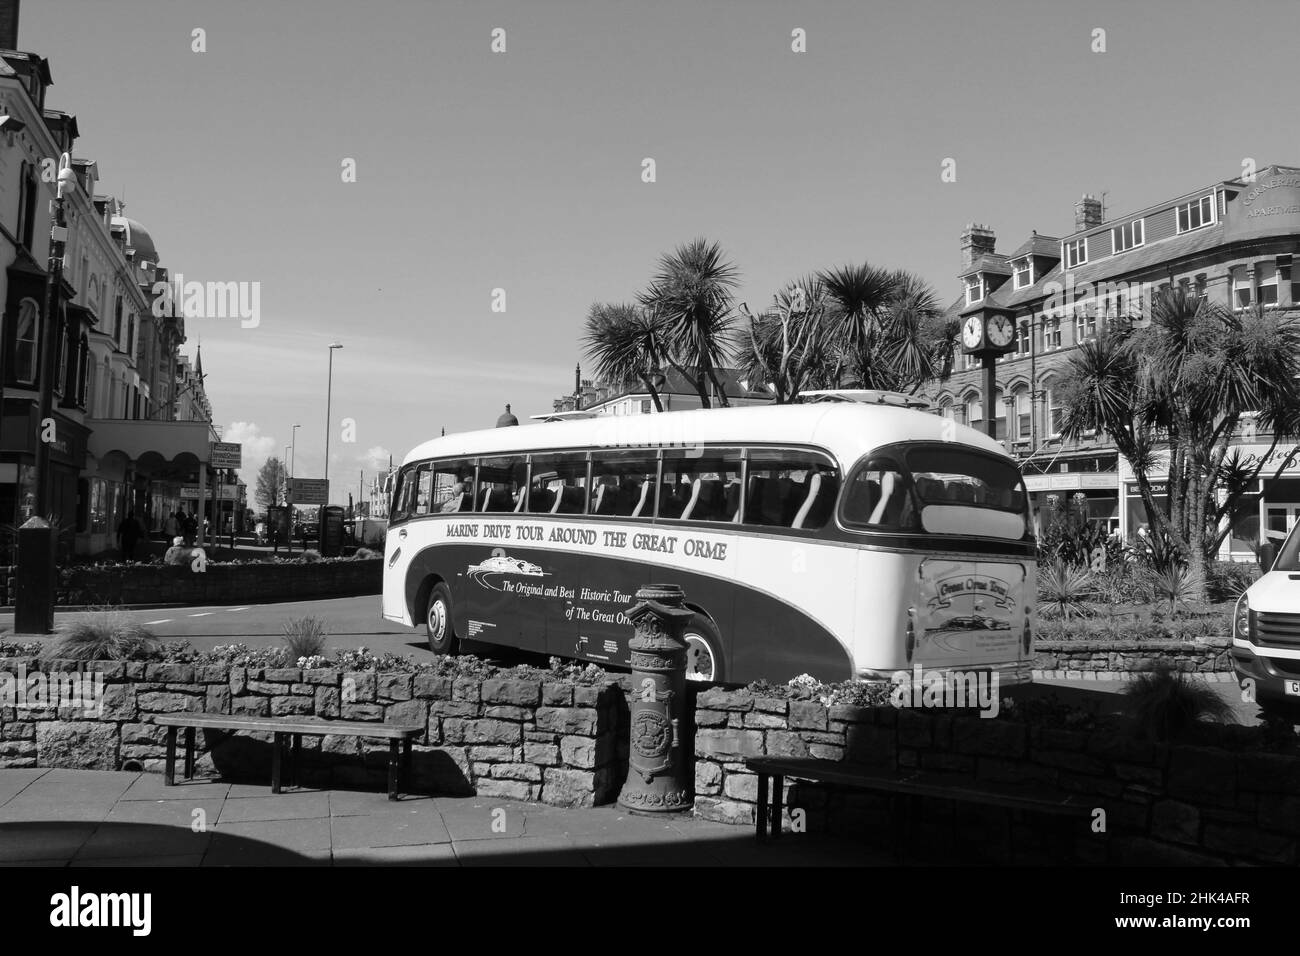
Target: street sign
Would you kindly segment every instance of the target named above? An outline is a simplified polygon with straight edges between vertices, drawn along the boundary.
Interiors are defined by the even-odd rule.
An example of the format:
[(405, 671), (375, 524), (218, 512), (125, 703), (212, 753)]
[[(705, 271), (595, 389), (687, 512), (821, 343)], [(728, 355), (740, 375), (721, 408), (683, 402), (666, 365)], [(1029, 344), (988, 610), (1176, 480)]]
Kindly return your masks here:
[(295, 505), (322, 505), (328, 503), (328, 479), (290, 478), (289, 483), (289, 502)]
[[(199, 497), (199, 485), (182, 485), (179, 490), (179, 498), (183, 500), (192, 500), (197, 501)], [(237, 486), (230, 485), (223, 485), (220, 489), (219, 501), (237, 501)], [(209, 485), (206, 490), (206, 501), (218, 500), (217, 487)]]
[(242, 447), (241, 443), (221, 442), (213, 442), (210, 446), (210, 456), (209, 463), (212, 468), (223, 469), (242, 469)]

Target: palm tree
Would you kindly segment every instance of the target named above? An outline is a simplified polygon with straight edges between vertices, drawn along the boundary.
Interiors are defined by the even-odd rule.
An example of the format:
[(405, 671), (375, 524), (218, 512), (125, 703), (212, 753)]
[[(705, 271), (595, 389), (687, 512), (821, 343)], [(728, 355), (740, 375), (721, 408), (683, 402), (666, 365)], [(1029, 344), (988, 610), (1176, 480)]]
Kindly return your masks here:
[(715, 370), (725, 365), (731, 351), (730, 337), (735, 318), (734, 294), (739, 282), (738, 269), (724, 258), (720, 245), (700, 237), (661, 257), (659, 270), (648, 288), (639, 297), (640, 304), (663, 331), (668, 345), (663, 357), (685, 378), (695, 385), (703, 407), (710, 408), (709, 385), (713, 387), (722, 406), (730, 404)]
[[(1077, 437), (1086, 429), (1103, 428), (1133, 467), (1150, 525), (1165, 535), (1186, 567), (1196, 594), (1204, 595), (1204, 568), (1222, 539), (1218, 527), (1263, 468), (1264, 455), (1251, 475), (1231, 475), (1232, 463), (1225, 464), (1233, 436), (1244, 413), (1256, 413), (1259, 427), (1273, 432), (1273, 444), (1300, 432), (1300, 319), (1259, 307), (1239, 313), (1181, 289), (1166, 289), (1152, 299), (1149, 328), (1113, 328), (1071, 357), (1059, 386), (1067, 410), (1062, 430), (1065, 437)], [(1149, 476), (1164, 466), (1167, 497), (1163, 505), (1155, 501)]]
[(646, 388), (657, 411), (664, 411), (658, 388), (662, 381), (661, 370), (667, 354), (666, 334), (662, 326), (636, 305), (594, 303), (588, 313), (584, 338), (586, 354), (594, 362), (598, 379), (619, 384), (637, 380)]
[(834, 384), (827, 315), (830, 303), (821, 279), (813, 274), (791, 283), (774, 296), (772, 306), (765, 312), (754, 316), (743, 303), (740, 307), (749, 324), (749, 340), (740, 348), (739, 359), (742, 379), (752, 386), (767, 385), (772, 389), (776, 404), (789, 403), (803, 390)]
[(866, 263), (854, 266), (840, 266), (819, 274), (831, 304), (830, 314), (831, 336), (837, 351), (834, 379), (837, 385), (846, 384), (866, 388), (916, 391), (924, 382), (950, 370), (950, 357), (958, 330), (957, 322), (944, 322), (939, 302), (926, 282), (905, 270), (891, 270)]

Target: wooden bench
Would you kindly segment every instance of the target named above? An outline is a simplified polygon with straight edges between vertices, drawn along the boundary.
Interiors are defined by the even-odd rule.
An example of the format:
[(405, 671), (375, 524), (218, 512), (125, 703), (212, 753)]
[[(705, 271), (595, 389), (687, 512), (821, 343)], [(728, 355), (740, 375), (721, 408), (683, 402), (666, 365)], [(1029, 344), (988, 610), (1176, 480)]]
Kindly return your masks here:
[(387, 739), (389, 743), (388, 794), (390, 800), (397, 800), (399, 781), (404, 774), (409, 778), (412, 738), (426, 732), (424, 727), (398, 726), (372, 722), (333, 720), (314, 718), (237, 716), (199, 713), (175, 713), (155, 716), (154, 723), (167, 727), (165, 786), (174, 785), (178, 729), (185, 728), (185, 780), (194, 777), (196, 729), (267, 732), (273, 734), (271, 793), (281, 793), (283, 755), (290, 738), (292, 746), (288, 762), (290, 786), (297, 786), (299, 758), (302, 736), (337, 735)]
[[(898, 799), (895, 807), (902, 815), (901, 825), (894, 828), (894, 852), (897, 859), (902, 857), (902, 847), (910, 835), (911, 823), (910, 805), (913, 798), (927, 797), (1086, 820), (1097, 802), (1097, 798), (1046, 790), (1030, 786), (980, 782), (944, 774), (907, 769), (880, 768), (852, 763), (810, 758), (753, 757), (745, 760), (746, 767), (758, 775), (758, 810), (756, 816), (756, 836), (761, 842), (768, 831), (772, 839), (780, 838), (784, 779), (789, 777), (890, 794)], [(1011, 850), (1011, 831), (1008, 827), (1008, 855)], [(769, 798), (769, 778), (773, 784)]]

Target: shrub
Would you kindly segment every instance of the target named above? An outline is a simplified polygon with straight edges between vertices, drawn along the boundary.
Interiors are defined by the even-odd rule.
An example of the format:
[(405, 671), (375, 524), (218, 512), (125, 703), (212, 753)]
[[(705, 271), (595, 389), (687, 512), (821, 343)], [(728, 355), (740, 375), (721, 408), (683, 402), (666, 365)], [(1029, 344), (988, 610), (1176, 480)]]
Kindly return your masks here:
[(382, 558), (382, 553), (374, 551), (368, 548), (364, 547), (357, 549), (352, 558), (359, 560)]
[(41, 655), (42, 660), (55, 660), (60, 659), (86, 661), (99, 660), (140, 660), (150, 658), (159, 649), (159, 642), (147, 627), (119, 612), (96, 611), (63, 626), (55, 640), (44, 646)]
[(1044, 569), (1040, 569), (1038, 577), (1038, 606), (1040, 611), (1061, 616), (1067, 620), (1076, 615), (1085, 615), (1088, 611), (1086, 600), (1093, 592), (1092, 578), (1089, 571), (1079, 568), (1070, 567), (1060, 561)]
[(1206, 591), (1208, 599), (1215, 602), (1235, 601), (1260, 575), (1257, 565), (1237, 562), (1213, 561), (1206, 566)]
[(1156, 598), (1169, 601), (1169, 612), (1172, 614), (1180, 604), (1186, 606), (1198, 596), (1189, 572), (1185, 567), (1175, 564), (1163, 570), (1157, 569), (1149, 572), (1149, 579)]
[(326, 640), (324, 623), (315, 617), (308, 616), (289, 620), (283, 624), (283, 639), (287, 645), (290, 657), (295, 659), (320, 656), (325, 647)]
[(1210, 719), (1221, 723), (1234, 721), (1235, 717), (1229, 704), (1204, 682), (1185, 678), (1182, 673), (1162, 667), (1154, 671), (1140, 675), (1124, 690), (1134, 718), (1143, 735), (1160, 743), (1186, 736), (1200, 721)]
[(308, 549), (303, 551), (300, 556), (302, 563), (316, 563), (322, 561), (322, 555), (317, 549)]
[(24, 642), (20, 643), (0, 641), (0, 658), (21, 657), (35, 657), (40, 655), (43, 645), (39, 642)]

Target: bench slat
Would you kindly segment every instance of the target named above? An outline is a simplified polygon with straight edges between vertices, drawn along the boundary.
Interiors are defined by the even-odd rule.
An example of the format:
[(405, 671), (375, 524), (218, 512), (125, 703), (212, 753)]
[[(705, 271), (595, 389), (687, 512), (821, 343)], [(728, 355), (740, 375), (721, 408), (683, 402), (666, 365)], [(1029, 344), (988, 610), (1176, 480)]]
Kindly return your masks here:
[(865, 789), (930, 797), (1072, 816), (1095, 805), (1096, 799), (1087, 800), (1077, 794), (1068, 794), (1002, 784), (956, 782), (950, 776), (911, 770), (895, 770), (813, 758), (782, 758), (757, 757), (746, 759), (747, 769), (775, 776), (801, 778)]
[(329, 720), (318, 718), (286, 718), (239, 716), (196, 713), (154, 714), (154, 723), (162, 726), (272, 732), (293, 734), (320, 735), (330, 734), (388, 739), (402, 739), (425, 733), (426, 728), (357, 721)]

